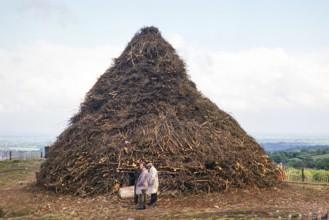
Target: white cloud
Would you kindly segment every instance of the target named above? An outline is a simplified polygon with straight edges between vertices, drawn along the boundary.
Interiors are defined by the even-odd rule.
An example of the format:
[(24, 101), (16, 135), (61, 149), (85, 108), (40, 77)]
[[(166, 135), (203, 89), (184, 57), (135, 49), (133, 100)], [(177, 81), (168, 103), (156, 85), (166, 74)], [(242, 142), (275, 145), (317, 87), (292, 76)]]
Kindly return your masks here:
[[(322, 53), (291, 55), (287, 54), (282, 48), (258, 48), (237, 52), (232, 52), (203, 50), (187, 45), (180, 36), (176, 35), (173, 42), (169, 40), (178, 51), (187, 64), (188, 72), (199, 89), (222, 109), (233, 114), (244, 127), (253, 132), (263, 131), (272, 132), (286, 126), (290, 130), (307, 132), (310, 126), (315, 131), (327, 132), (329, 121), (323, 118), (329, 111), (329, 58)], [(10, 132), (9, 128), (14, 129), (16, 125), (21, 128), (16, 130), (23, 133), (25, 128), (37, 133), (43, 130), (55, 133), (61, 132), (66, 123), (67, 119), (77, 112), (86, 92), (90, 89), (100, 75), (104, 73), (112, 62), (112, 58), (117, 57), (123, 49), (123, 45), (119, 46), (101, 45), (94, 48), (77, 48), (40, 41), (33, 44), (19, 44), (14, 48), (0, 50), (0, 117), (2, 124), (0, 128), (0, 133), (4, 131)], [(314, 119), (309, 119), (314, 114)]]
[(0, 50), (0, 119), (1, 123), (0, 128), (0, 134), (52, 134), (50, 135), (58, 134), (66, 127), (68, 119), (79, 110), (79, 106), (85, 95), (93, 85), (97, 79), (109, 66), (112, 62), (112, 58), (117, 57), (120, 53), (121, 48), (106, 45), (98, 46), (94, 48), (73, 48), (68, 46), (52, 44), (45, 41), (40, 41), (34, 44), (20, 44), (13, 48)]
[(329, 125), (329, 86), (329, 50), (314, 51), (301, 54), (289, 54), (282, 48), (257, 48), (236, 52), (231, 52), (208, 50), (198, 48), (185, 43), (183, 39), (176, 34), (168, 37), (185, 61), (192, 79), (196, 83), (199, 90), (213, 101), (223, 110), (233, 115), (247, 132), (258, 134), (268, 133), (285, 134), (315, 134), (328, 135)]
[[(178, 50), (181, 55), (186, 61), (192, 80), (196, 82), (200, 90), (218, 104), (231, 111), (242, 110), (251, 110), (260, 111), (268, 109), (288, 109), (307, 108), (311, 109), (324, 108), (329, 106), (329, 63), (329, 56), (326, 56), (326, 62), (323, 61), (323, 54), (313, 54), (312, 58), (306, 54), (301, 56), (293, 55), (289, 55), (281, 48), (256, 48), (244, 51), (234, 52), (229, 53), (222, 51), (206, 51), (191, 47), (180, 42)], [(317, 62), (318, 59), (323, 62)]]
[(76, 108), (82, 100), (85, 94), (96, 81), (98, 76), (105, 72), (114, 57), (118, 56), (120, 50), (115, 47), (105, 45), (94, 48), (73, 48), (61, 45), (55, 45), (42, 41), (32, 45), (19, 45), (11, 50), (0, 50), (1, 69), (0, 86), (1, 86), (0, 101), (1, 104), (0, 111), (4, 112), (21, 111), (25, 109), (44, 110), (54, 108)]

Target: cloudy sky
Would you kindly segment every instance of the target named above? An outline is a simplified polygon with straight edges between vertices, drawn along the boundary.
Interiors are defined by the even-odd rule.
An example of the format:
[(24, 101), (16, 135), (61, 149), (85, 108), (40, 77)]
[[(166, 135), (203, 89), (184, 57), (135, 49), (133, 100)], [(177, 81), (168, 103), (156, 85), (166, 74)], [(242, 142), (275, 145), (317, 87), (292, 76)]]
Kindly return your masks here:
[(176, 49), (187, 65), (188, 73), (199, 89), (222, 109), (235, 117), (247, 132), (257, 137), (268, 135), (329, 136), (329, 2), (318, 0), (234, 0), (230, 1), (218, 0), (199, 1), (195, 0), (168, 0), (164, 1), (144, 0), (123, 0), (117, 1), (101, 0), (1, 0), (0, 5), (0, 135), (50, 135), (56, 137), (64, 130), (70, 117), (77, 112), (85, 95), (99, 77), (112, 63), (113, 58), (118, 57), (132, 37), (141, 27), (153, 25), (159, 28), (163, 35)]

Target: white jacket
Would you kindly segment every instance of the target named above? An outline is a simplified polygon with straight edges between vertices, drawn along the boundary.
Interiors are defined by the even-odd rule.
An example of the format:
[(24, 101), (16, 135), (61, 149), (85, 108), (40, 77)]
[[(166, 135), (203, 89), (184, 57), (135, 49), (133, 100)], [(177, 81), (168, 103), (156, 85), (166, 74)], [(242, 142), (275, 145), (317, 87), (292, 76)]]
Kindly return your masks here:
[(156, 167), (152, 166), (149, 171), (149, 193), (152, 194), (157, 193), (159, 184), (158, 175), (158, 171), (154, 168)]

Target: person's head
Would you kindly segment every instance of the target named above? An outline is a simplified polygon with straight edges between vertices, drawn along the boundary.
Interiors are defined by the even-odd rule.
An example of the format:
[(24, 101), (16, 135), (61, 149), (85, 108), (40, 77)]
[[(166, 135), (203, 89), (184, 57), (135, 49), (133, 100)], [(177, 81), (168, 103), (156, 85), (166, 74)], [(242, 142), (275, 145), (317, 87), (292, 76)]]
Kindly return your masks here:
[(152, 163), (148, 163), (146, 166), (147, 169), (149, 169), (154, 165)]
[(140, 170), (141, 169), (145, 168), (145, 166), (144, 162), (140, 162), (139, 165)]

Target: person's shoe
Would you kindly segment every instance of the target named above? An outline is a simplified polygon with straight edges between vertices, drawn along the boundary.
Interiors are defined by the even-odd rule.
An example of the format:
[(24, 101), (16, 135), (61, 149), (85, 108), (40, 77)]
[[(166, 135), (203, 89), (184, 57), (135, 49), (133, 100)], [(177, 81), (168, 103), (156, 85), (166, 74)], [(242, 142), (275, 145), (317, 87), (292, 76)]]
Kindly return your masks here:
[(143, 210), (147, 208), (144, 206), (141, 207), (140, 205), (137, 209), (138, 210)]
[(156, 201), (155, 203), (151, 203), (150, 206), (156, 206), (157, 205)]

